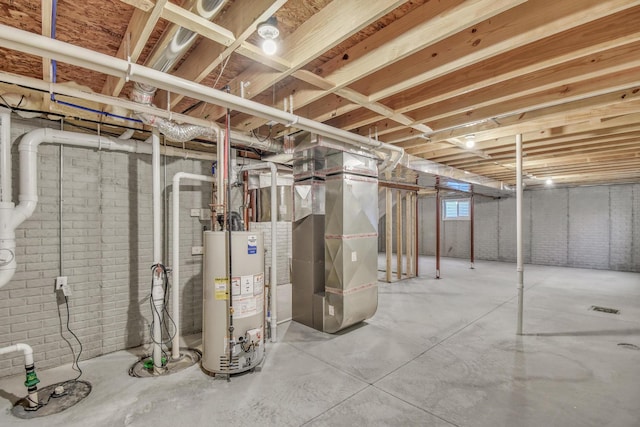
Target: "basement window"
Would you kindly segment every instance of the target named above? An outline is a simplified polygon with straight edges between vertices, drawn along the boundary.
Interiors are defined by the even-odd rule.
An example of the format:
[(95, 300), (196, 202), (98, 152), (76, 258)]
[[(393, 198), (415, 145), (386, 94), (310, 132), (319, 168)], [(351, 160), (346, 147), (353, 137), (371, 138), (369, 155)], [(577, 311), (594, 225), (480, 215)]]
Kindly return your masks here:
[(443, 220), (470, 220), (470, 201), (469, 197), (464, 199), (448, 199), (443, 201), (443, 213), (444, 211)]

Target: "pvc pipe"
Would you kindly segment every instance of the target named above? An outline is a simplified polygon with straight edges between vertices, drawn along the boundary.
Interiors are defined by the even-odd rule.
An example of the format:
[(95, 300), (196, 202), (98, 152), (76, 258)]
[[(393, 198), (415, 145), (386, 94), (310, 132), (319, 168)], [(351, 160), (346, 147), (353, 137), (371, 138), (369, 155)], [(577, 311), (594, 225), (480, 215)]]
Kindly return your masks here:
[(0, 355), (8, 354), (14, 352), (23, 352), (25, 361), (25, 366), (29, 366), (34, 364), (33, 351), (31, 347), (28, 344), (19, 343), (6, 347), (0, 349)]
[(175, 326), (175, 332), (172, 344), (172, 359), (177, 361), (180, 357), (180, 268), (180, 208), (179, 200), (180, 196), (180, 180), (187, 179), (206, 182), (215, 182), (214, 177), (183, 172), (179, 172), (174, 175), (173, 180), (172, 223), (172, 272), (173, 282), (172, 305), (172, 316)]
[[(0, 288), (7, 284), (13, 276), (17, 266), (15, 257), (16, 239), (14, 230), (33, 214), (38, 201), (37, 192), (37, 170), (38, 160), (37, 153), (40, 143), (52, 143), (70, 145), (88, 148), (144, 154), (151, 154), (152, 149), (149, 143), (138, 141), (128, 141), (96, 135), (83, 134), (51, 129), (36, 129), (24, 135), (19, 147), (20, 159), (20, 193), (18, 206), (14, 207), (13, 203), (5, 202), (0, 203)], [(165, 147), (164, 154), (170, 156), (215, 159), (213, 155), (193, 155), (186, 151), (171, 147)]]
[(524, 291), (523, 276), (524, 269), (523, 264), (523, 247), (522, 224), (522, 200), (523, 196), (522, 177), (523, 172), (522, 157), (522, 135), (517, 133), (516, 138), (516, 223), (517, 257), (517, 278), (518, 300), (517, 331), (517, 335), (522, 335), (523, 331), (523, 293)]
[(158, 130), (154, 129), (151, 137), (152, 143), (152, 193), (153, 215), (153, 265), (156, 265), (153, 273), (151, 297), (154, 309), (152, 313), (153, 321), (153, 354), (154, 374), (159, 374), (162, 369), (162, 316), (164, 308), (164, 293), (163, 289), (164, 281), (164, 273), (160, 266), (162, 263), (162, 233), (160, 173), (160, 140)]
[(156, 70), (84, 48), (4, 25), (0, 24), (0, 40), (4, 40), (3, 47), (43, 57), (51, 58), (106, 74), (125, 78), (182, 95), (266, 119), (271, 120), (325, 136), (359, 147), (365, 146), (371, 149), (386, 151), (389, 157), (396, 157), (391, 164), (399, 162), (405, 153), (402, 148), (381, 142), (277, 109), (194, 82)]
[(12, 169), (11, 142), (11, 111), (8, 109), (0, 107), (1, 128), (0, 155), (0, 203), (12, 203), (12, 177), (11, 173)]
[(28, 403), (29, 407), (36, 409), (39, 405), (38, 393), (36, 384), (40, 381), (35, 376), (35, 372), (33, 354), (33, 348), (27, 344), (22, 343), (18, 343), (11, 346), (0, 348), (0, 355), (2, 355), (21, 351), (24, 355), (24, 363), (27, 374), (27, 381), (30, 381), (29, 374), (33, 373), (35, 381), (27, 386), (28, 394)]
[(271, 342), (277, 342), (277, 253), (277, 168), (275, 164), (270, 162), (266, 162), (261, 164), (257, 164), (247, 165), (241, 168), (242, 171), (266, 169), (271, 169), (271, 271), (270, 288), (271, 301), (270, 308), (271, 314), (270, 318)]

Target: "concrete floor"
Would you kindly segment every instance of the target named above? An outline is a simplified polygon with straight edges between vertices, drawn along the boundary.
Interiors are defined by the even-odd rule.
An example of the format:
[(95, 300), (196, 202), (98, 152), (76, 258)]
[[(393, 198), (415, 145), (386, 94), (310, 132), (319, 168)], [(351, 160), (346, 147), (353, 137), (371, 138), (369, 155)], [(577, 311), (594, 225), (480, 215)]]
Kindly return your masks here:
[[(0, 380), (0, 425), (5, 426), (243, 426), (369, 426), (373, 425), (470, 426), (640, 426), (640, 351), (625, 343), (640, 347), (640, 274), (537, 266), (525, 266), (525, 336), (515, 337), (516, 305), (515, 264), (477, 261), (475, 270), (470, 270), (466, 260), (443, 259), (441, 280), (433, 279), (433, 259), (424, 257), (421, 261), (423, 277), (380, 286), (378, 314), (359, 327), (338, 335), (327, 335), (290, 321), (279, 328), (279, 343), (267, 345), (268, 354), (261, 371), (234, 377), (230, 383), (204, 375), (196, 366), (168, 377), (137, 379), (127, 376), (127, 369), (137, 358), (131, 351), (122, 351), (82, 362), (84, 378), (93, 384), (92, 394), (77, 406), (54, 416), (27, 421), (16, 419), (9, 413), (11, 402), (24, 395), (23, 378), (16, 377)], [(66, 367), (38, 372), (44, 385), (69, 378), (70, 370)], [(620, 309), (619, 315), (589, 311), (592, 304)]]

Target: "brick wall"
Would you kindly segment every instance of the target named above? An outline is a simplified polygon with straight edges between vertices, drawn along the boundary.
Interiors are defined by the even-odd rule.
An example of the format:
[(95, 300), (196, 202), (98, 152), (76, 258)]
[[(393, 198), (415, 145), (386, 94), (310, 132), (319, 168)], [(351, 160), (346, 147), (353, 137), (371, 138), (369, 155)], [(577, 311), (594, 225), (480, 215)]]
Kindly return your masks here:
[[(54, 292), (55, 277), (66, 275), (73, 292), (69, 299), (71, 327), (84, 344), (83, 359), (146, 343), (149, 339), (150, 312), (148, 299), (151, 283), (150, 266), (152, 261), (151, 157), (147, 155), (131, 155), (71, 147), (63, 147), (63, 177), (60, 183), (60, 146), (44, 144), (39, 147), (38, 174), (39, 201), (34, 215), (17, 229), (17, 272), (11, 281), (0, 290), (0, 347), (23, 341), (33, 347), (37, 367), (45, 368), (72, 362), (72, 352), (64, 338), (70, 338), (65, 330), (66, 310), (63, 299)], [(202, 305), (201, 256), (191, 256), (191, 246), (202, 246), (202, 229), (210, 224), (189, 216), (189, 209), (206, 207), (209, 202), (210, 186), (185, 181), (181, 187), (181, 250), (179, 291), (181, 296), (181, 333), (186, 334), (198, 332), (201, 328)], [(210, 170), (209, 162), (163, 157), (164, 216), (167, 225), (164, 230), (164, 263), (170, 267), (170, 206), (172, 196), (171, 179), (177, 171), (205, 174)], [(58, 124), (42, 120), (21, 120), (13, 116), (12, 140), (31, 130), (40, 127), (60, 128)], [(11, 359), (4, 357), (0, 361), (0, 377), (23, 372), (23, 359), (18, 355)], [(17, 144), (13, 144), (13, 183), (14, 201), (18, 195), (18, 161)], [(60, 215), (60, 185), (62, 185), (62, 219)]]
[[(277, 232), (277, 240), (276, 244), (277, 252), (277, 284), (279, 285), (291, 283), (290, 270), (290, 262), (292, 255), (292, 234), (291, 222), (276, 222)], [(271, 263), (271, 222), (251, 222), (249, 228), (252, 231), (258, 231), (263, 232), (265, 249), (265, 274), (269, 274)], [(271, 280), (269, 275), (267, 281)]]
[[(523, 250), (525, 263), (640, 272), (640, 184), (532, 190), (523, 192)], [(475, 196), (475, 259), (516, 262), (516, 198), (493, 199)], [(469, 257), (469, 223), (465, 221), (444, 221), (442, 231), (442, 255), (463, 258)], [(420, 254), (434, 255), (435, 233), (435, 197), (419, 199), (420, 227)]]

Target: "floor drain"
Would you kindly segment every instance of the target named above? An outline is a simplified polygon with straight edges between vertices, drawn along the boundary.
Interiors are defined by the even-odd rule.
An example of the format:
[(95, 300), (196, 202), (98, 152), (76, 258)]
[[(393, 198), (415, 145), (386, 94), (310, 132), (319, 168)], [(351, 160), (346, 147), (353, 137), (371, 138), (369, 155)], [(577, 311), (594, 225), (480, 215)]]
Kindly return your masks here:
[(592, 306), (591, 305), (590, 310), (607, 313), (612, 314), (620, 314), (620, 310), (612, 308), (603, 307), (599, 306)]
[(619, 343), (618, 346), (629, 349), (636, 350), (640, 350), (640, 347), (634, 344), (626, 343)]

